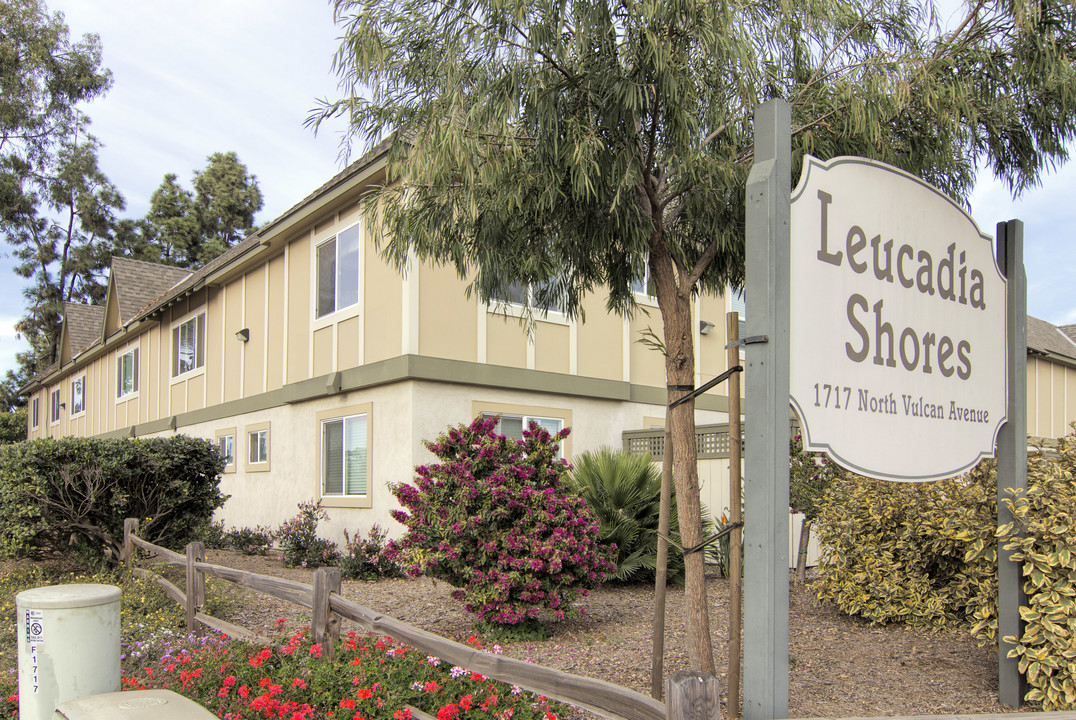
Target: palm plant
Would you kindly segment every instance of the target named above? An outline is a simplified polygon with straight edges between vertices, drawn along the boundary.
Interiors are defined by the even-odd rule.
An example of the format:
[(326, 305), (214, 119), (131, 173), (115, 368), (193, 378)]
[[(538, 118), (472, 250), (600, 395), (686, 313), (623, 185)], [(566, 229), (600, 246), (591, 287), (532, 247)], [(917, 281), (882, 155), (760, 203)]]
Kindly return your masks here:
[[(600, 522), (598, 543), (616, 546), (616, 571), (611, 580), (625, 583), (653, 581), (656, 566), (661, 482), (660, 472), (652, 463), (649, 454), (633, 455), (624, 450), (600, 449), (577, 456), (574, 469), (568, 474), (568, 481), (583, 497)], [(683, 556), (675, 546), (670, 546), (667, 575), (669, 581), (682, 585), (684, 576)], [(675, 496), (670, 511), (670, 535), (674, 541), (679, 537)], [(704, 535), (713, 523), (704, 520)], [(702, 517), (707, 518), (708, 514), (704, 508)]]

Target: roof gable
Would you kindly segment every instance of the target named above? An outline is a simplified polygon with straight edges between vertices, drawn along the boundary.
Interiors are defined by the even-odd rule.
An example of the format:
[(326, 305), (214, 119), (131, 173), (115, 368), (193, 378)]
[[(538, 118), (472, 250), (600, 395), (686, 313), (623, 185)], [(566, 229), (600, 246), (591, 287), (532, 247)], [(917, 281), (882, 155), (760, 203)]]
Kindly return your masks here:
[[(1061, 328), (1029, 315), (1027, 319), (1027, 345), (1029, 349), (1049, 355), (1061, 356), (1076, 362), (1076, 342)], [(1075, 326), (1066, 326), (1071, 328)]]
[(109, 300), (115, 300), (119, 324), (121, 326), (129, 321), (154, 300), (189, 277), (192, 272), (181, 268), (122, 257), (113, 257), (109, 282)]
[(77, 303), (64, 302), (64, 319), (61, 334), (61, 363), (65, 363), (80, 353), (100, 337), (101, 330), (105, 312), (104, 307), (97, 305), (85, 305)]

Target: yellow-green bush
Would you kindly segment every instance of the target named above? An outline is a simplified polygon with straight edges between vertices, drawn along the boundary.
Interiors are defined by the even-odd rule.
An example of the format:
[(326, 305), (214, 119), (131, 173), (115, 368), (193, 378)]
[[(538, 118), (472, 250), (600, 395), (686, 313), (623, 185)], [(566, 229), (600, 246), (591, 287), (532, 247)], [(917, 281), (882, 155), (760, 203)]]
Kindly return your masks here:
[(924, 628), (972, 622), (974, 611), (996, 595), (996, 546), (993, 534), (996, 527), (996, 482), (993, 462), (983, 462), (964, 478), (928, 483), (892, 483), (847, 474), (831, 483), (816, 522), (822, 553), (819, 578), (813, 587), (819, 600), (835, 603), (843, 612), (877, 623), (900, 622)]
[(1006, 637), (1007, 641), (1017, 643), (1011, 654), (1019, 658), (1019, 668), (1025, 675), (1029, 689), (1025, 699), (1041, 702), (1044, 710), (1062, 710), (1076, 708), (1076, 437), (1069, 436), (1059, 441), (1056, 454), (1037, 455), (1029, 461), (1029, 487), (1026, 493), (1003, 501), (1012, 511), (1015, 521), (999, 528), (998, 535), (1014, 553), (1013, 558), (1023, 563), (1024, 588), (1028, 605), (1021, 607), (1021, 616), (1025, 624), (1021, 638)]
[(877, 623), (901, 622), (921, 628), (963, 624), (980, 640), (996, 642), (997, 541), (1012, 549), (1022, 566), (1027, 604), (1020, 609), (1025, 625), (1021, 638), (1009, 638), (1028, 683), (1027, 701), (1040, 702), (1046, 711), (1076, 708), (1076, 436), (1059, 439), (1055, 448), (1028, 458), (1028, 491), (1004, 500), (1016, 521), (996, 528), (996, 469), (994, 461), (984, 461), (962, 478), (923, 484), (889, 483), (846, 474), (829, 486), (817, 524), (823, 552), (819, 578), (813, 587), (819, 600), (835, 603), (843, 612)]

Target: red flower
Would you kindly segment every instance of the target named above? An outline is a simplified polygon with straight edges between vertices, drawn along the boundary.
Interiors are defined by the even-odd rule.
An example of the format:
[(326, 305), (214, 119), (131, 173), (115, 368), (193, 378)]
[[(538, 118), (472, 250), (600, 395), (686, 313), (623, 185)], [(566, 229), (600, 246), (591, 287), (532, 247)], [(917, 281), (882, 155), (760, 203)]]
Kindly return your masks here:
[(462, 697), (459, 702), (460, 707), (465, 710), (470, 710), (473, 703), (473, 699), (472, 694), (468, 693)]
[(297, 677), (293, 679), (291, 685), (294, 687), (298, 687), (304, 689), (307, 687), (306, 682), (300, 678)]
[(358, 699), (367, 699), (373, 696), (374, 694), (373, 690), (369, 688), (360, 688), (357, 692)]
[(309, 654), (315, 657), (322, 657), (322, 646), (319, 644), (310, 645)]
[(440, 720), (452, 720), (458, 716), (460, 708), (457, 704), (450, 704), (444, 706), (437, 711), (437, 718)]
[(403, 708), (405, 709), (395, 711), (393, 716), (395, 720), (412, 720), (412, 714), (410, 708)]
[(344, 698), (339, 701), (339, 707), (345, 709), (353, 709), (357, 706), (355, 700), (348, 698)]
[(355, 666), (359, 666), (361, 665), (361, 661), (357, 656), (350, 661), (349, 662), (350, 665)]
[(480, 682), (486, 679), (484, 676), (478, 673), (472, 672), (470, 676), (471, 680)]
[(273, 651), (269, 648), (263, 648), (259, 653), (249, 658), (249, 664), (253, 667), (261, 667), (265, 661), (271, 657)]
[(431, 693), (437, 692), (442, 686), (435, 681), (431, 680), (424, 683), (423, 687), (424, 691)]
[(249, 691), (247, 686), (243, 685), (239, 687), (237, 692), (241, 698), (246, 699), (249, 695)]

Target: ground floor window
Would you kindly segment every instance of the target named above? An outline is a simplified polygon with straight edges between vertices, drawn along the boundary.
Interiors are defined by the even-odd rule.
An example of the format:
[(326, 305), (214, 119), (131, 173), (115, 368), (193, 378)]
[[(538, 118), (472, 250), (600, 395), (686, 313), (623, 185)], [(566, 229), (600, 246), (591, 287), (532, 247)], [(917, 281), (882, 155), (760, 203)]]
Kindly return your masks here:
[(270, 471), (271, 439), (270, 426), (268, 422), (245, 426), (246, 446), (246, 459), (245, 472), (266, 472)]
[(367, 415), (363, 413), (344, 417), (323, 420), (321, 425), (322, 447), (322, 494), (328, 496), (364, 496), (368, 494), (368, 446)]

